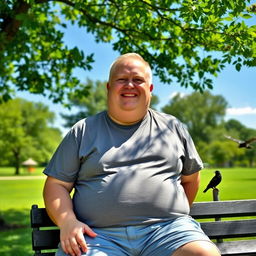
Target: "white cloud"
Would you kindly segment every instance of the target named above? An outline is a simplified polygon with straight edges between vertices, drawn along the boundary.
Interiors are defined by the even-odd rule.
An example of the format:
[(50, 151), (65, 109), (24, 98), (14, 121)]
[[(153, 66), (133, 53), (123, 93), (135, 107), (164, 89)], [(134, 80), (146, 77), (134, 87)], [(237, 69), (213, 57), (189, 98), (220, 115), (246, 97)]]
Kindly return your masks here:
[(242, 108), (228, 108), (227, 110), (227, 114), (232, 115), (251, 115), (251, 114), (255, 115), (256, 113), (256, 108), (248, 107), (244, 107)]
[(169, 97), (169, 99), (171, 99), (178, 95), (182, 98), (186, 96), (188, 94), (184, 93), (183, 93), (176, 91), (177, 92), (172, 92)]

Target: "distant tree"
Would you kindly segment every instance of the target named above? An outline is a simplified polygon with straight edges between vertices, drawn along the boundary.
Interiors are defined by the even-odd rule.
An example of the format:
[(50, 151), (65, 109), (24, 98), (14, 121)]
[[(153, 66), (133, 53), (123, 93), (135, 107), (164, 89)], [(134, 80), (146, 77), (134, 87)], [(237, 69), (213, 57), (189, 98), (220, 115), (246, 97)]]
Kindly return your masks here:
[(241, 150), (240, 151), (236, 145), (229, 141), (221, 140), (216, 140), (211, 142), (208, 146), (208, 156), (210, 156), (208, 160), (208, 162), (212, 165), (217, 166), (232, 167), (239, 156), (243, 155), (243, 153)]
[(90, 80), (92, 79), (87, 79), (86, 83), (82, 85), (81, 84), (81, 88), (88, 88), (88, 94), (77, 93), (71, 96), (68, 104), (72, 107), (74, 107), (79, 110), (74, 114), (61, 114), (65, 121), (65, 125), (64, 126), (68, 128), (75, 124), (75, 123), (81, 119), (95, 114), (106, 109), (106, 103), (107, 95), (106, 86), (107, 82), (99, 81), (100, 80), (94, 81)]
[(179, 1), (163, 0), (150, 1), (142, 0), (117, 1), (93, 0), (95, 1), (67, 0), (1, 0), (0, 10), (0, 100), (6, 100), (10, 98), (15, 90), (28, 91), (48, 96), (54, 102), (66, 102), (68, 97), (79, 89), (80, 82), (74, 74), (74, 69), (91, 70), (93, 61), (93, 53), (85, 53), (76, 47), (68, 47), (64, 39), (65, 30), (70, 28), (70, 24), (75, 25), (94, 35), (96, 42), (112, 43), (114, 50), (123, 53), (135, 51), (141, 54), (152, 66), (156, 75), (164, 82), (170, 83), (174, 81), (185, 87), (190, 87), (202, 91), (212, 87), (212, 76), (216, 76), (227, 64), (232, 64), (238, 71), (243, 66), (256, 66), (256, 27), (249, 22), (256, 11), (256, 5), (249, 0), (208, 1), (183, 0)]
[(191, 135), (197, 144), (200, 140), (206, 143), (210, 143), (216, 133), (215, 129), (219, 127), (223, 122), (227, 105), (227, 101), (222, 96), (218, 95), (212, 95), (208, 90), (203, 93), (196, 92), (183, 96), (178, 94), (171, 99), (169, 103), (162, 108), (162, 111), (175, 116), (179, 119), (186, 124)]
[[(253, 137), (256, 137), (256, 129), (248, 128), (238, 121), (233, 119), (229, 119), (225, 124), (225, 127), (229, 135), (237, 139), (242, 140), (247, 140)], [(250, 167), (252, 167), (255, 165), (256, 161), (255, 162), (256, 156), (256, 143), (253, 143), (251, 149), (239, 149), (239, 151), (244, 153), (239, 158), (242, 163), (247, 162)], [(230, 142), (233, 144), (237, 147), (237, 144), (234, 142)]]
[(155, 109), (157, 108), (157, 106), (159, 103), (160, 102), (158, 96), (153, 94), (152, 95), (150, 104), (150, 108)]
[(54, 119), (54, 113), (50, 112), (47, 107), (41, 103), (34, 103), (18, 98), (2, 104), (0, 110), (0, 156), (1, 154), (0, 164), (7, 164), (15, 167), (15, 174), (19, 174), (19, 170), (22, 162), (30, 157), (34, 158), (38, 163), (46, 163), (49, 159), (57, 145), (61, 139), (61, 134), (59, 130), (50, 126)]

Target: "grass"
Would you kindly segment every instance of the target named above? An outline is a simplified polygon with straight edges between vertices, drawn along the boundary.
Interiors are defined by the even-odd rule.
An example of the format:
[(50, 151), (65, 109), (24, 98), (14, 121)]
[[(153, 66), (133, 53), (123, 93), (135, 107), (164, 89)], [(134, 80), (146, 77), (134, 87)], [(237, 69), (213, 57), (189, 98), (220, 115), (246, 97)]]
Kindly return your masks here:
[[(4, 219), (6, 223), (14, 225), (21, 225), (21, 227), (19, 228), (0, 231), (0, 256), (23, 256), (32, 255), (33, 253), (31, 249), (31, 230), (29, 226), (29, 211), (32, 204), (38, 204), (39, 206), (43, 206), (42, 192), (44, 181), (44, 179), (26, 179), (12, 180), (0, 180), (0, 216)], [(221, 200), (252, 199), (256, 198), (255, 182), (256, 180), (256, 169), (250, 168), (234, 168), (228, 169), (220, 168), (223, 178), (221, 183), (218, 187), (220, 191), (219, 195)], [(196, 201), (212, 201), (212, 192), (210, 190), (205, 193), (202, 192), (207, 185), (209, 181), (214, 175), (215, 169), (206, 169), (201, 172), (201, 185), (197, 196)], [(14, 168), (0, 168), (0, 177), (13, 176)], [(21, 176), (38, 176), (42, 175), (42, 168), (36, 168), (35, 173), (28, 173), (26, 169), (22, 170)]]
[[(218, 188), (220, 192), (219, 193), (220, 200), (228, 200), (249, 199), (256, 199), (256, 192), (255, 188), (256, 176), (256, 168), (221, 168), (220, 170), (222, 174), (222, 180)], [(209, 201), (213, 200), (212, 197), (212, 193), (210, 189), (205, 193), (202, 192), (207, 185), (210, 179), (214, 176), (214, 171), (217, 169), (205, 169), (201, 171), (201, 183), (200, 188), (197, 195), (196, 201)]]
[[(21, 169), (21, 173), (18, 177), (24, 178), (23, 179), (13, 180), (0, 180), (0, 217), (2, 217), (8, 225), (21, 226), (18, 228), (13, 228), (6, 230), (0, 232), (0, 256), (11, 256), (13, 255), (22, 256), (34, 255), (31, 247), (31, 232), (29, 220), (29, 211), (33, 203), (43, 207), (42, 192), (44, 182), (44, 178), (40, 179), (24, 179), (26, 177), (23, 176), (33, 176), (30, 178), (41, 176), (43, 168), (36, 168), (35, 173), (28, 173), (26, 169)], [(15, 179), (14, 168), (0, 168), (0, 178), (10, 176)]]
[[(36, 167), (34, 172), (30, 173), (26, 167), (21, 167), (19, 176), (41, 176), (43, 171), (44, 167)], [(10, 176), (14, 176), (15, 172), (15, 168), (13, 167), (0, 167), (0, 177)]]

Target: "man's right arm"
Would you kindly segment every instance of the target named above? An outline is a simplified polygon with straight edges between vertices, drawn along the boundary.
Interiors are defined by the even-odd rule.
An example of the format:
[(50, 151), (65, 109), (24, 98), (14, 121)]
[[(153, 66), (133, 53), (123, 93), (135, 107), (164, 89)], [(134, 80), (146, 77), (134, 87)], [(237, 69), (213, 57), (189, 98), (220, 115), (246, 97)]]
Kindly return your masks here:
[(54, 222), (60, 229), (60, 239), (62, 248), (65, 253), (76, 256), (81, 256), (81, 250), (86, 253), (87, 249), (85, 240), (83, 235), (84, 233), (94, 238), (96, 235), (87, 225), (77, 220), (73, 210), (73, 206), (71, 196), (70, 198), (70, 193), (73, 187), (74, 183), (65, 182), (52, 177), (48, 176), (45, 184), (43, 193), (45, 205), (47, 211), (49, 215)]

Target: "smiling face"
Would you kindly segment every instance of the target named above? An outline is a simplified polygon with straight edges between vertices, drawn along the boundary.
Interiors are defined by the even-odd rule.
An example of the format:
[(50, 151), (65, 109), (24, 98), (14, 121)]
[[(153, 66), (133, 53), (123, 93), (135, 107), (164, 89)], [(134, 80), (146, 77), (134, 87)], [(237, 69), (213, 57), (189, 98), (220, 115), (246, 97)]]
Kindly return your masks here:
[(111, 71), (109, 81), (107, 85), (108, 93), (108, 113), (111, 118), (115, 121), (121, 124), (130, 124), (135, 123), (139, 121), (146, 115), (150, 102), (151, 97), (151, 93), (153, 86), (151, 83), (151, 73), (150, 68), (143, 59), (141, 59), (135, 56), (130, 56), (121, 59), (113, 65)]

